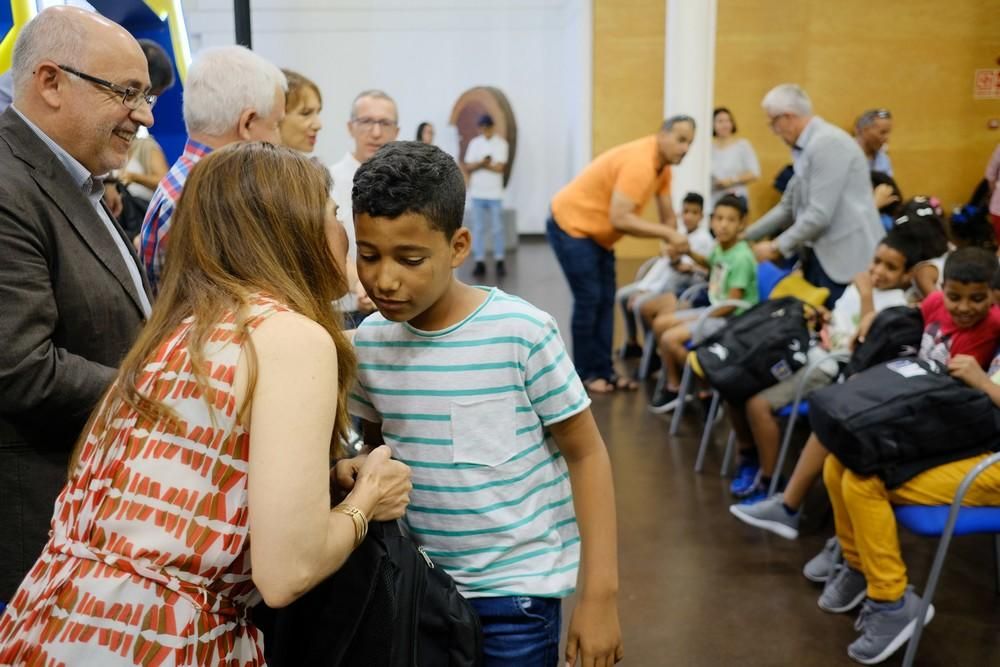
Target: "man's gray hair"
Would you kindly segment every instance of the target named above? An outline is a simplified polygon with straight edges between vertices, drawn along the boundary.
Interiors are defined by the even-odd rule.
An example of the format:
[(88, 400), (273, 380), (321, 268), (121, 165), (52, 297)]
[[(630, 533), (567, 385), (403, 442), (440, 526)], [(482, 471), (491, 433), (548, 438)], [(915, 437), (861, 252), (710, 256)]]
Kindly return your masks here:
[(279, 68), (243, 46), (225, 46), (207, 49), (201, 52), (189, 68), (183, 95), (183, 114), (188, 134), (199, 133), (211, 136), (222, 136), (233, 130), (244, 110), (253, 109), (261, 116), (269, 116), (273, 111), (276, 87), (287, 91), (287, 79)]
[(80, 62), (81, 54), (87, 53), (85, 30), (70, 12), (47, 10), (38, 14), (21, 29), (14, 47), (11, 69), (15, 100), (24, 93), (38, 65), (45, 60), (51, 60), (58, 64), (71, 65), (82, 70), (87, 68), (86, 62)]
[(669, 131), (678, 123), (686, 122), (692, 124), (692, 129), (696, 129), (696, 123), (694, 118), (688, 115), (683, 114), (679, 114), (666, 118), (661, 125), (661, 131)]
[(812, 116), (812, 104), (808, 95), (798, 84), (785, 83), (776, 86), (769, 91), (764, 97), (761, 104), (766, 113), (771, 116), (775, 116), (783, 114), (789, 114), (804, 117)]
[(389, 102), (393, 105), (394, 113), (398, 122), (398, 107), (394, 99), (389, 95), (383, 91), (378, 89), (369, 89), (361, 92), (353, 99), (351, 106), (350, 119), (353, 120), (357, 118), (356, 110), (358, 102), (364, 98), (381, 99)]

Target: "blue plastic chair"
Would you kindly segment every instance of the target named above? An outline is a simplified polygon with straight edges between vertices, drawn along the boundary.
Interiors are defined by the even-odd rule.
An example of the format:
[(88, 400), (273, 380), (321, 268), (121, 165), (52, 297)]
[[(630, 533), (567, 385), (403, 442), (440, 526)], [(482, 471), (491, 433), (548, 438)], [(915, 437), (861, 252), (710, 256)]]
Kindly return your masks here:
[(978, 464), (967, 474), (958, 488), (951, 506), (930, 506), (908, 505), (894, 507), (894, 512), (898, 523), (916, 534), (926, 536), (940, 536), (940, 540), (927, 581), (913, 634), (909, 641), (903, 663), (903, 667), (912, 667), (918, 648), (924, 625), (923, 621), (931, 604), (945, 560), (952, 536), (974, 534), (994, 534), (996, 589), (1000, 594), (1000, 507), (962, 507), (961, 503), (975, 479), (988, 468), (1000, 461), (1000, 453), (995, 453)]

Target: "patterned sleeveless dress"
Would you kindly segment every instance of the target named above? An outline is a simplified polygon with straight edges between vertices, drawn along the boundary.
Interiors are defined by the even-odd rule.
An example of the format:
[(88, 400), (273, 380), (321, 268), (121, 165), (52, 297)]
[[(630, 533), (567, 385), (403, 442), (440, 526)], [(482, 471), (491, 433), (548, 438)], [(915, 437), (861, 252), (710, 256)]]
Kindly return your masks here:
[[(194, 379), (187, 344), (192, 325), (190, 317), (158, 348), (139, 376), (139, 388), (171, 407), (180, 420), (148, 420), (120, 401), (108, 423), (98, 418), (86, 438), (78, 466), (56, 501), (48, 544), (0, 618), (0, 664), (44, 666), (221, 665), (236, 667), (264, 665), (262, 636), (248, 620), (248, 608), (260, 600), (251, 579), (247, 487), (249, 433), (238, 424), (233, 382), (243, 340), (235, 328), (236, 316), (232, 312), (216, 325), (205, 347), (210, 406)], [(247, 312), (249, 330), (286, 307), (268, 298), (255, 295)]]

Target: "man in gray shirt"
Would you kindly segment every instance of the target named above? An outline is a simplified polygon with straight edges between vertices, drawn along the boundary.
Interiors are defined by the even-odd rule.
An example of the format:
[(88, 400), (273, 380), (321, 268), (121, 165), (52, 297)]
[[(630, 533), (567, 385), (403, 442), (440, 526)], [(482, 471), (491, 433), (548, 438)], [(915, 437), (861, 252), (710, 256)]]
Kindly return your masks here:
[[(792, 148), (795, 173), (779, 203), (747, 229), (745, 236), (749, 241), (757, 241), (752, 248), (759, 262), (798, 254), (802, 258), (804, 276), (811, 284), (830, 289), (829, 308), (837, 300), (856, 274), (866, 269), (884, 232), (873, 198), (867, 159), (855, 140), (844, 131), (813, 115), (811, 102), (805, 91), (795, 84), (780, 84), (767, 93), (762, 102), (773, 131)], [(759, 241), (767, 236), (772, 240)]]

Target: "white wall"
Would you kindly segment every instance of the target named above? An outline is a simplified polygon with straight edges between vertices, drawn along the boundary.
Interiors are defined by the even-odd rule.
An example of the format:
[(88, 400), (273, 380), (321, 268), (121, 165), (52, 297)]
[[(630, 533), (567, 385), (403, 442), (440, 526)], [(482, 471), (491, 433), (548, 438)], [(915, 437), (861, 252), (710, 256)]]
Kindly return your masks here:
[[(295, 69), (316, 81), (324, 94), (323, 128), (315, 152), (327, 164), (338, 160), (352, 146), (346, 127), (352, 97), (365, 88), (382, 88), (396, 99), (400, 112), (400, 139), (413, 139), (417, 124), (430, 120), (438, 130), (437, 144), (452, 153), (457, 149), (457, 132), (446, 125), (454, 102), (468, 88), (488, 84), (506, 92), (518, 124), (517, 152), (506, 197), (506, 206), (516, 209), (521, 233), (542, 233), (549, 198), (590, 159), (591, 5), (590, 0), (423, 0), (417, 4), (403, 0), (252, 0), (253, 49), (280, 66)], [(232, 2), (225, 0), (183, 0), (194, 57), (200, 48), (234, 43)]]

